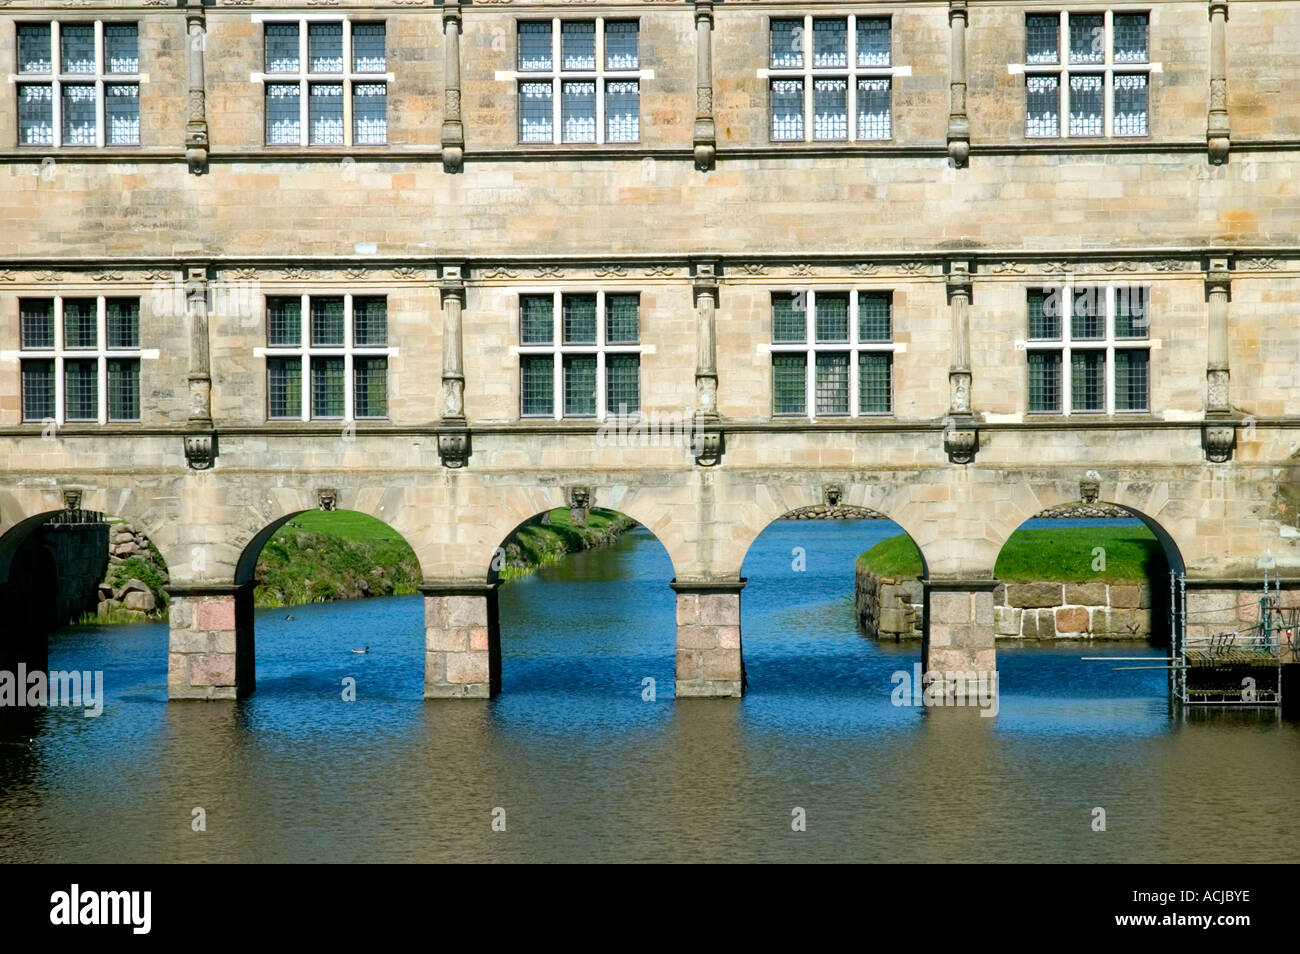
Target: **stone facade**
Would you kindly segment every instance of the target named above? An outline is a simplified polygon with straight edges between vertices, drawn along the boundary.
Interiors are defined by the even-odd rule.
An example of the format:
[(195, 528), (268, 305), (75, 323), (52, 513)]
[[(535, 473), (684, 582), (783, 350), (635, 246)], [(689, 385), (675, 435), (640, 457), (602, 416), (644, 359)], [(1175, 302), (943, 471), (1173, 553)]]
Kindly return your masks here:
[[(1194, 593), (1235, 592), (1268, 550), (1292, 590), (1300, 576), (1300, 533), (1286, 504), (1300, 454), (1300, 328), (1291, 318), (1300, 295), (1300, 202), (1292, 185), (1300, 148), (1300, 113), (1283, 91), (1296, 86), (1300, 2), (1241, 3), (1157, 2), (1150, 9), (1149, 136), (1036, 141), (1024, 137), (1023, 4), (875, 3), (815, 8), (816, 15), (890, 15), (894, 138), (880, 143), (771, 142), (766, 72), (771, 17), (803, 11), (776, 3), (440, 4), (309, 3), (309, 16), (385, 23), (388, 73), (388, 145), (272, 147), (264, 143), (263, 22), (304, 15), (289, 3), (26, 2), (0, 7), (0, 70), (17, 79), (16, 23), (54, 20), (140, 23), (140, 146), (19, 147), (15, 84), (0, 103), (0, 579), (35, 519), (62, 508), (65, 490), (143, 529), (163, 552), (182, 605), (173, 607), (172, 695), (209, 697), (251, 690), (251, 625), (196, 629), (194, 599), (236, 600), (271, 532), (294, 514), (324, 503), (385, 519), (412, 544), (430, 587), (428, 693), (478, 695), (496, 679), (485, 607), (456, 607), (453, 589), (486, 584), (495, 548), (525, 518), (571, 502), (572, 487), (648, 526), (670, 552), (679, 589), (679, 685), (733, 694), (744, 677), (737, 635), (740, 571), (748, 545), (774, 518), (827, 503), (825, 492), (899, 522), (923, 551), (931, 633), (924, 652), (964, 668), (993, 665), (993, 564), (1003, 541), (1025, 519), (1051, 507), (1099, 500), (1147, 517)], [(639, 294), (642, 410), (700, 421), (705, 447), (610, 445), (592, 419), (540, 420), (520, 415), (520, 295), (548, 291)], [(1025, 290), (1066, 282), (1150, 286), (1150, 411), (1066, 416), (1029, 413)], [(637, 19), (641, 74), (639, 142), (614, 146), (522, 145), (517, 141), (517, 19)], [(53, 296), (138, 296), (141, 322), (140, 421), (110, 425), (22, 420), (20, 301)], [(388, 314), (387, 416), (377, 420), (267, 420), (268, 295), (384, 295)], [(889, 415), (799, 418), (773, 414), (772, 295), (812, 290), (890, 292), (894, 351)]]

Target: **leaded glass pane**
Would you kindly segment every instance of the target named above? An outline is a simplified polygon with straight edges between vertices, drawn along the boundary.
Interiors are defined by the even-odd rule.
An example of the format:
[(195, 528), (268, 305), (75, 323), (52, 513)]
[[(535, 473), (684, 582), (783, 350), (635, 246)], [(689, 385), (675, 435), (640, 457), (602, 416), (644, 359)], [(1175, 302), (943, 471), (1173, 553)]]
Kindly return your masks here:
[(47, 24), (17, 24), (18, 65), (20, 73), (48, 74), (52, 72), (51, 47), (51, 27)]
[(135, 84), (109, 84), (105, 86), (106, 102), (107, 145), (139, 145), (140, 141), (139, 86)]
[(19, 304), (20, 316), (20, 337), (21, 347), (25, 349), (42, 348), (53, 348), (55, 343), (53, 301), (49, 299), (22, 299)]
[(265, 109), (266, 121), (266, 140), (269, 145), (299, 145), (301, 141), (300, 91), (298, 84), (267, 84)]
[(106, 328), (108, 349), (133, 349), (140, 347), (139, 332), (139, 299), (115, 299), (111, 298), (106, 300)]
[(1071, 338), (1077, 340), (1098, 340), (1105, 337), (1105, 307), (1106, 292), (1104, 288), (1090, 286), (1074, 289), (1071, 317)]
[(342, 40), (343, 26), (341, 22), (331, 23), (309, 23), (308, 31), (310, 71), (314, 73), (341, 73), (343, 69)]
[(832, 19), (814, 18), (813, 23), (813, 67), (847, 67), (847, 20), (838, 18)]
[(1059, 413), (1061, 409), (1061, 352), (1029, 351), (1028, 355), (1029, 383), (1029, 408), (1030, 412), (1049, 413)]
[(847, 415), (849, 408), (849, 355), (845, 353), (818, 353), (815, 357), (816, 412), (819, 416), (823, 415), (832, 416)]
[(1114, 136), (1148, 136), (1148, 80), (1146, 74), (1115, 74), (1113, 78), (1114, 86), (1113, 104), (1114, 114)]
[(881, 67), (890, 65), (890, 32), (891, 22), (888, 17), (859, 17), (856, 22), (857, 55), (857, 65), (861, 67)]
[(1050, 138), (1058, 137), (1060, 133), (1059, 121), (1060, 107), (1059, 76), (1051, 75), (1026, 75), (1026, 136), (1033, 138), (1045, 137)]
[(596, 344), (596, 295), (564, 295), (562, 299), (563, 315), (563, 344)]
[(61, 72), (65, 74), (92, 74), (96, 73), (95, 58), (94, 26), (89, 24), (62, 24), (60, 30), (61, 54)]
[(553, 142), (554, 133), (553, 122), (553, 85), (549, 82), (520, 82), (519, 87), (520, 142)]
[(1059, 18), (1054, 15), (1027, 15), (1026, 20), (1026, 64), (1053, 64), (1059, 62)]
[(1144, 13), (1114, 13), (1113, 18), (1114, 42), (1113, 60), (1117, 63), (1144, 63), (1148, 61), (1148, 15)]
[(892, 414), (892, 355), (888, 353), (860, 353), (858, 357), (859, 365), (859, 414)]
[(53, 87), (49, 85), (35, 85), (26, 84), (18, 86), (18, 95), (19, 145), (53, 145)]
[(771, 68), (802, 68), (803, 21), (799, 19), (772, 19), (771, 24), (770, 40)]
[(267, 358), (268, 380), (268, 416), (273, 419), (282, 418), (300, 419), (302, 412), (302, 360), (298, 358), (272, 358)]
[(344, 299), (340, 297), (312, 297), (310, 301), (311, 329), (312, 345), (318, 347), (340, 347), (344, 345)]
[(296, 297), (268, 297), (267, 304), (268, 345), (272, 347), (295, 347), (301, 345), (301, 298)]
[(588, 81), (567, 81), (562, 84), (562, 123), (563, 141), (569, 143), (592, 143), (596, 142), (595, 83)]
[(858, 304), (859, 340), (865, 342), (876, 342), (892, 340), (891, 299), (889, 293), (859, 292)]
[(65, 386), (65, 418), (70, 421), (93, 421), (98, 419), (98, 362), (93, 359), (64, 360)]
[(265, 51), (266, 73), (294, 73), (300, 70), (299, 28), (297, 23), (287, 23), (279, 24), (271, 23), (265, 25)]
[(1068, 26), (1071, 63), (1103, 63), (1105, 58), (1104, 41), (1104, 17), (1100, 14), (1075, 14), (1069, 16)]
[(818, 293), (815, 298), (815, 325), (817, 342), (847, 342), (849, 338), (848, 314), (849, 310), (849, 295), (845, 293)]
[(806, 414), (806, 355), (801, 354), (773, 354), (773, 413), (777, 415)]
[(1117, 411), (1149, 410), (1149, 352), (1144, 349), (1133, 350), (1116, 350), (1115, 355), (1115, 406)]
[(803, 118), (803, 80), (779, 80), (773, 79), (770, 83), (771, 113), (771, 138), (775, 141), (800, 141), (804, 139)]
[(606, 341), (610, 344), (636, 344), (639, 339), (639, 296), (635, 294), (607, 294), (605, 299), (606, 307)]
[(639, 83), (635, 81), (612, 81), (606, 83), (607, 142), (637, 142), (639, 138)]
[(1077, 413), (1105, 411), (1105, 386), (1104, 382), (1105, 352), (1098, 350), (1076, 351), (1071, 353), (1071, 410)]
[(352, 25), (352, 43), (353, 71), (359, 73), (386, 72), (386, 29), (384, 23), (357, 23)]
[(553, 343), (553, 295), (520, 295), (521, 317), (521, 343), (527, 345), (531, 344), (549, 345)]
[(639, 65), (638, 46), (638, 23), (634, 21), (606, 21), (604, 29), (606, 70), (637, 69)]
[(108, 421), (131, 421), (138, 420), (140, 416), (140, 406), (139, 383), (140, 363), (139, 359), (113, 359), (106, 360), (107, 380)]
[(554, 397), (553, 356), (520, 355), (521, 379), (521, 413), (525, 416), (552, 416), (554, 411)]
[(524, 71), (549, 71), (552, 67), (552, 26), (550, 22), (519, 22), (518, 27), (519, 55), (519, 70)]
[(368, 84), (354, 83), (352, 87), (354, 132), (353, 139), (355, 145), (381, 145), (387, 143), (387, 130), (386, 83)]
[(353, 298), (353, 329), (354, 345), (361, 347), (385, 346), (387, 342), (387, 321), (386, 298), (379, 296), (359, 296)]
[(1030, 289), (1027, 294), (1028, 314), (1028, 338), (1035, 340), (1059, 340), (1061, 336), (1061, 316), (1063, 310), (1060, 306), (1060, 291), (1056, 289)]
[(93, 299), (64, 299), (63, 306), (64, 347), (69, 349), (92, 348), (97, 347), (97, 301)]
[(1117, 287), (1115, 294), (1115, 338), (1147, 338), (1150, 327), (1150, 286)]
[(1099, 74), (1071, 74), (1070, 79), (1070, 136), (1103, 136), (1103, 77)]
[(108, 63), (107, 72), (117, 74), (133, 74), (139, 71), (138, 32), (136, 24), (105, 24), (104, 29), (105, 52)]
[(595, 70), (595, 21), (564, 21), (561, 25), (562, 61), (564, 70)]
[(843, 79), (814, 79), (814, 138), (818, 140), (845, 140), (848, 136), (847, 111), (847, 81)]
[(382, 418), (387, 416), (387, 357), (356, 356), (353, 360), (354, 382), (354, 409), (356, 418)]
[(803, 292), (780, 292), (772, 294), (773, 343), (800, 343), (806, 340), (807, 295)]
[(595, 355), (565, 355), (563, 359), (564, 416), (594, 416), (596, 411), (597, 359)]
[(44, 360), (22, 360), (21, 365), (23, 413), (24, 421), (42, 421), (54, 418), (56, 409), (55, 402), (55, 362), (51, 359)]
[(309, 107), (310, 141), (311, 145), (344, 145), (343, 120), (343, 84), (311, 84), (309, 88)]
[(97, 146), (96, 135), (97, 120), (96, 111), (96, 94), (95, 87), (91, 85), (63, 85), (62, 90), (63, 132), (63, 144), (71, 146)]
[(607, 413), (622, 416), (639, 411), (639, 355), (607, 355), (606, 360), (606, 405)]
[(344, 376), (345, 366), (344, 357), (312, 357), (311, 364), (312, 417), (317, 418), (340, 418), (344, 416), (345, 408)]
[(857, 112), (857, 139), (862, 140), (888, 140), (892, 137), (891, 106), (891, 80), (887, 76), (858, 79)]

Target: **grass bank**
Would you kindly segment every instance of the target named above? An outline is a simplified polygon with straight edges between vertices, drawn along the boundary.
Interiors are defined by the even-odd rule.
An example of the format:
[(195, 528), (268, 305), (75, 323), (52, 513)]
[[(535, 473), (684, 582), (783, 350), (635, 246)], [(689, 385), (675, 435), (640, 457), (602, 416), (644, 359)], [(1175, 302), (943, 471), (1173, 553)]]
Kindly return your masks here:
[[(1057, 581), (1064, 582), (1122, 582), (1145, 581), (1167, 571), (1163, 549), (1149, 529), (1141, 525), (1016, 530), (1010, 537), (999, 555), (994, 572), (996, 579), (1006, 582)], [(901, 534), (883, 540), (857, 558), (858, 568), (871, 570), (878, 575), (905, 579), (919, 577), (923, 571), (920, 553), (908, 535)]]

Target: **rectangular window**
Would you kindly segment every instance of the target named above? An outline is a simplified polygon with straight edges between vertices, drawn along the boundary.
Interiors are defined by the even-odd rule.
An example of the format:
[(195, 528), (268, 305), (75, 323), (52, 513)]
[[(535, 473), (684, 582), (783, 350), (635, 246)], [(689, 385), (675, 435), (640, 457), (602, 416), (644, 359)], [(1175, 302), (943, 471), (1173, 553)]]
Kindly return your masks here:
[[(629, 292), (564, 293), (548, 292), (520, 295), (520, 412), (523, 417), (574, 418), (589, 417), (598, 419), (640, 412), (640, 331), (639, 294)], [(556, 394), (563, 395), (557, 407)]]
[(773, 416), (794, 415), (816, 417), (892, 414), (892, 362), (895, 345), (892, 338), (892, 295), (886, 291), (824, 291), (803, 289), (772, 293)]
[(106, 327), (109, 349), (136, 349), (140, 348), (139, 325), (139, 303), (137, 299), (111, 299), (106, 299)]
[(21, 378), (23, 405), (23, 421), (40, 422), (56, 420), (55, 360), (51, 359), (25, 360), (21, 360)]
[(1066, 138), (1148, 136), (1148, 88), (1150, 70), (1139, 65), (1148, 63), (1148, 13), (1064, 13), (1060, 14), (1027, 14), (1025, 63), (1026, 115), (1026, 138)]
[(93, 349), (97, 347), (97, 299), (63, 299), (64, 333), (64, 347), (71, 349)]
[(1028, 409), (1031, 413), (1070, 414), (1106, 414), (1149, 410), (1148, 395), (1150, 289), (1146, 287), (1066, 286), (1028, 291)]
[(138, 420), (140, 416), (139, 395), (139, 359), (116, 358), (107, 360), (107, 383), (108, 417), (110, 421), (131, 421)]
[(517, 22), (518, 54), (518, 134), (520, 143), (575, 144), (633, 143), (640, 141), (640, 96), (643, 74), (639, 68), (639, 23), (633, 20), (558, 20)]
[(380, 146), (388, 144), (387, 111), (387, 87), (386, 28), (384, 23), (302, 19), (297, 21), (264, 23), (265, 144), (273, 146)]
[[(808, 17), (770, 20), (770, 66), (768, 70), (770, 122), (770, 138), (776, 142), (885, 141), (892, 137), (892, 86), (891, 21), (889, 17)], [(811, 35), (810, 56), (804, 55), (804, 44)]]
[(64, 359), (65, 420), (69, 422), (92, 422), (98, 420), (98, 388), (97, 361), (93, 359)]
[(41, 82), (26, 81), (14, 84), (17, 96), (18, 142), (20, 146), (74, 147), (135, 146), (140, 145), (138, 26), (133, 23), (97, 23), (17, 24), (17, 70), (22, 77), (48, 76)]
[(49, 299), (32, 300), (24, 299), (19, 302), (20, 314), (20, 338), (22, 350), (55, 348), (55, 339), (53, 301)]
[[(272, 296), (266, 299), (267, 417), (272, 420), (288, 420), (385, 418), (388, 414), (388, 356), (396, 352), (388, 346), (386, 297), (380, 296)], [(305, 394), (304, 382), (310, 382)]]

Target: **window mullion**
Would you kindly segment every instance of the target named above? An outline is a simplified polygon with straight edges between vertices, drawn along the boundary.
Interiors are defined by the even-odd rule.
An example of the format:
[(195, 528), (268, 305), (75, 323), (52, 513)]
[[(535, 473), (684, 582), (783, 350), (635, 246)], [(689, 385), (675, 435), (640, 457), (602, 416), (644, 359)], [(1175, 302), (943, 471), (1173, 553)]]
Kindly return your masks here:
[[(553, 136), (553, 144), (558, 145), (562, 142), (562, 92), (563, 86), (561, 76), (563, 68), (562, 55), (562, 41), (561, 37), (562, 21), (557, 17), (552, 20), (551, 38), (552, 42), (552, 102), (553, 118), (552, 122)], [(556, 315), (560, 314), (557, 309)]]
[(57, 424), (62, 425), (65, 421), (64, 368), (63, 300), (61, 296), (56, 296), (54, 300), (54, 318), (55, 324), (54, 333), (55, 355), (54, 369), (55, 377), (55, 419)]
[(846, 32), (846, 65), (848, 72), (846, 79), (846, 99), (847, 141), (854, 142), (859, 138), (856, 126), (857, 112), (856, 99), (857, 89), (857, 72), (856, 15), (850, 14), (847, 19)]
[[(553, 293), (553, 336), (552, 340), (553, 372), (553, 417), (556, 421), (563, 419), (564, 407), (563, 376), (562, 331), (563, 316), (562, 309), (562, 293), (558, 290)], [(554, 34), (558, 35), (558, 18)], [(558, 70), (558, 58), (555, 62)]]
[(62, 128), (61, 73), (61, 25), (57, 20), (51, 23), (51, 94), (53, 135), (52, 139), (53, 147), (57, 148), (62, 146)]
[(344, 327), (343, 331), (344, 365), (343, 385), (344, 393), (344, 421), (355, 421), (355, 405), (352, 346), (354, 341), (353, 332), (353, 296), (349, 294), (344, 294)]
[(860, 392), (858, 348), (859, 344), (858, 313), (858, 290), (850, 289), (849, 296), (848, 335), (849, 345), (849, 417), (859, 417), (859, 404)]
[(804, 27), (802, 39), (803, 82), (802, 86), (804, 119), (803, 124), (803, 138), (806, 143), (812, 141), (815, 116), (813, 98), (813, 63), (812, 16), (808, 15), (804, 17)]
[(104, 53), (105, 49), (103, 22), (97, 19), (94, 23), (94, 54), (95, 78), (94, 82), (95, 92), (96, 135), (95, 142), (96, 147), (103, 148), (106, 142), (106, 93), (103, 76), (105, 69)]
[(1062, 12), (1060, 16), (1060, 22), (1058, 38), (1058, 54), (1060, 73), (1059, 87), (1060, 95), (1060, 138), (1069, 138), (1070, 128), (1070, 53), (1068, 19), (1068, 13)]

